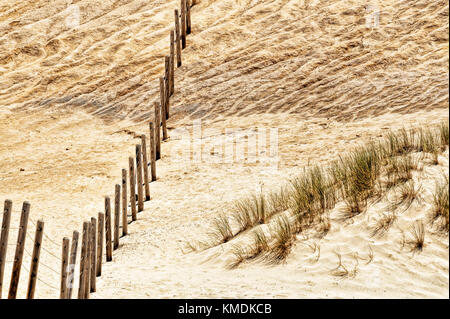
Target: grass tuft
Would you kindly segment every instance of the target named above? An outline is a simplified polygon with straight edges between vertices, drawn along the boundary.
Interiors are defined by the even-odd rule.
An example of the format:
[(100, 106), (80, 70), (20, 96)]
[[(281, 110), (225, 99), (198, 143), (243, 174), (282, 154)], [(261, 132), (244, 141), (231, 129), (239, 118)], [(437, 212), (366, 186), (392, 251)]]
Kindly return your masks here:
[(432, 209), (433, 217), (432, 215), (434, 221), (440, 221), (440, 229), (446, 231), (448, 235), (449, 229), (449, 177), (444, 175), (444, 180), (436, 182), (435, 189), (433, 196), (433, 211)]
[(425, 230), (424, 225), (422, 221), (415, 221), (411, 227), (410, 232), (410, 233), (412, 237), (408, 242), (408, 243), (411, 247), (411, 251), (422, 251), (424, 247), (425, 243)]

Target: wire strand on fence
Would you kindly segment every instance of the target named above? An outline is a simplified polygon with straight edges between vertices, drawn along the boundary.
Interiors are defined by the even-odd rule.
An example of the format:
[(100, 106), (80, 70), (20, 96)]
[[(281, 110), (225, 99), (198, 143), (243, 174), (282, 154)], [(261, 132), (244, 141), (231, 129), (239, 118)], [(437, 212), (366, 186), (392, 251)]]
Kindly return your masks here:
[[(59, 291), (59, 288), (56, 287), (39, 278), (39, 276), (37, 277), (38, 281), (39, 281), (47, 286), (51, 288)], [(25, 271), (29, 273), (29, 269), (26, 266), (22, 265), (22, 267), (23, 267)]]
[[(60, 244), (59, 244), (52, 240), (49, 236), (45, 234), (45, 231), (43, 234), (45, 238), (49, 239), (48, 240), (59, 248), (60, 248)], [(29, 218), (29, 219), (34, 226), (36, 227), (36, 223), (32, 220), (34, 219)]]
[[(41, 244), (41, 249), (46, 252), (50, 255), (54, 257), (54, 258), (59, 261), (58, 262), (60, 261), (60, 257), (57, 256), (53, 253), (47, 249), (42, 245)], [(34, 241), (34, 240), (31, 235), (27, 232), (26, 234), (30, 240)]]
[[(47, 265), (41, 261), (40, 262), (39, 264), (44, 266), (49, 269), (55, 273), (59, 276), (60, 274), (60, 272)], [(32, 256), (28, 250), (27, 250), (25, 246), (24, 249), (25, 253), (26, 252), (29, 257), (33, 257)]]

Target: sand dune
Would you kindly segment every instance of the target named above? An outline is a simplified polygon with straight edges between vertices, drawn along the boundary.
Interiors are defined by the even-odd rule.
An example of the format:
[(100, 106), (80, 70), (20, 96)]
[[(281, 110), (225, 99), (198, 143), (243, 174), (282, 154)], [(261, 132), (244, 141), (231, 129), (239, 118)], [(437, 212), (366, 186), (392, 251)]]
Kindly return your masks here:
[[(353, 146), (379, 136), (390, 129), (436, 123), (448, 118), (448, 1), (373, 1), (369, 8), (366, 1), (277, 0), (273, 1), (200, 0), (192, 9), (192, 33), (182, 54), (183, 66), (175, 71), (175, 93), (171, 100), (170, 139), (163, 143), (163, 158), (158, 163), (158, 180), (151, 184), (152, 199), (130, 228), (131, 234), (123, 239), (112, 263), (106, 263), (93, 298), (248, 297), (332, 298), (379, 297), (448, 298), (448, 237), (429, 234), (424, 252), (414, 255), (400, 248), (401, 229), (407, 229), (411, 221), (425, 216), (430, 204), (428, 200), (411, 208), (386, 237), (374, 239), (369, 236), (369, 226), (384, 210), (383, 202), (372, 207), (352, 224), (333, 222), (331, 232), (319, 242), (322, 254), (317, 262), (309, 245), (316, 241), (310, 239), (298, 242), (286, 264), (267, 268), (257, 263), (227, 271), (225, 264), (230, 255), (226, 246), (199, 253), (186, 253), (185, 242), (206, 234), (208, 222), (231, 202), (262, 187), (272, 189), (310, 164), (326, 164)], [(137, 134), (147, 133), (147, 123), (153, 117), (152, 104), (160, 98), (158, 77), (162, 75), (164, 55), (168, 54), (169, 31), (173, 24), (173, 9), (179, 7), (178, 1), (82, 0), (29, 1), (0, 2), (0, 201), (10, 197), (14, 202), (13, 228), (17, 227), (19, 206), (23, 200), (31, 201), (33, 222), (42, 216), (46, 221), (43, 247), (59, 257), (61, 238), (80, 228), (82, 221), (103, 210), (103, 195), (111, 195), (120, 178), (120, 170), (134, 152)], [(278, 128), (278, 165), (274, 167), (244, 163), (181, 162), (174, 157), (175, 150), (187, 147), (173, 129), (184, 128), (191, 133), (193, 119), (201, 119), (210, 145), (220, 142), (226, 128)], [(44, 252), (42, 262), (52, 268), (40, 267), (40, 278), (51, 286), (38, 282), (37, 297), (58, 297), (58, 260)], [(371, 246), (375, 260), (366, 265), (360, 260), (354, 277), (339, 278), (330, 274), (339, 261), (334, 251), (340, 251), (344, 264), (353, 270), (359, 258), (366, 258)], [(414, 178), (424, 185), (424, 197), (429, 198), (438, 167), (432, 167)], [(374, 7), (379, 13), (379, 25), (366, 25)], [(448, 150), (441, 158), (439, 169), (448, 170)], [(23, 296), (26, 280), (22, 280), (19, 295)], [(246, 139), (235, 140), (236, 145), (245, 145)], [(9, 248), (7, 261), (14, 257)]]

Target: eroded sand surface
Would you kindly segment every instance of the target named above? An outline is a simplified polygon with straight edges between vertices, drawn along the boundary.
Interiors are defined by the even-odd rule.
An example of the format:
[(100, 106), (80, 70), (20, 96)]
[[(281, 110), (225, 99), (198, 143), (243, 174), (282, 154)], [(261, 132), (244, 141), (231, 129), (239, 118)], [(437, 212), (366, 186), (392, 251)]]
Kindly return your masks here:
[[(198, 253), (186, 253), (185, 242), (204, 235), (211, 220), (232, 201), (261, 188), (273, 189), (310, 164), (326, 163), (353, 146), (379, 136), (389, 129), (437, 123), (448, 117), (448, 3), (444, 1), (372, 1), (380, 11), (378, 27), (366, 27), (366, 1), (203, 1), (192, 7), (192, 32), (182, 56), (184, 65), (175, 71), (176, 91), (171, 100), (170, 139), (162, 145), (163, 156), (157, 165), (158, 180), (151, 184), (152, 199), (129, 228), (131, 235), (123, 238), (112, 263), (105, 264), (94, 298), (247, 297), (392, 297), (417, 297), (448, 298), (448, 236), (427, 235), (425, 249), (418, 255), (401, 248), (401, 230), (406, 230), (410, 222), (427, 215), (435, 177), (448, 169), (448, 151), (440, 158), (441, 165), (431, 167), (415, 178), (423, 183), (425, 200), (410, 209), (385, 238), (370, 238), (368, 226), (386, 207), (381, 203), (372, 207), (352, 224), (333, 222), (330, 233), (320, 241), (321, 257), (316, 263), (310, 248), (311, 240), (299, 239), (286, 264), (270, 267), (254, 264), (228, 271), (224, 265), (229, 255), (227, 246)], [(58, 297), (60, 242), (87, 219), (103, 209), (103, 195), (112, 195), (115, 184), (120, 181), (120, 169), (125, 168), (137, 142), (136, 134), (148, 133), (147, 122), (152, 119), (152, 103), (158, 100), (159, 82), (163, 69), (163, 56), (168, 53), (168, 35), (178, 3), (174, 1), (1, 1), (0, 7), (0, 201), (10, 197), (14, 202), (13, 229), (17, 227), (21, 202), (26, 199), (32, 203), (32, 221), (42, 217), (46, 221), (42, 260), (37, 290), (37, 297)], [(180, 161), (174, 152), (189, 147), (173, 129), (183, 128), (192, 133), (193, 119), (201, 119), (209, 145), (220, 142), (226, 128), (278, 128), (278, 153), (280, 160), (276, 167), (259, 164), (225, 163), (209, 152), (202, 162)], [(371, 246), (375, 259), (369, 264), (359, 261), (357, 275), (351, 278), (337, 278), (329, 273), (338, 263), (335, 251), (341, 252), (345, 266), (355, 268), (355, 254), (366, 257)], [(27, 271), (23, 270), (19, 296), (23, 298), (26, 287)], [(12, 261), (14, 248), (10, 245), (7, 260)], [(246, 141), (242, 136), (235, 141), (241, 147)], [(8, 262), (6, 271), (7, 287), (11, 266)], [(32, 251), (31, 241), (28, 237), (26, 249)], [(25, 257), (24, 267), (29, 267), (29, 257)], [(30, 238), (35, 230), (30, 223)]]

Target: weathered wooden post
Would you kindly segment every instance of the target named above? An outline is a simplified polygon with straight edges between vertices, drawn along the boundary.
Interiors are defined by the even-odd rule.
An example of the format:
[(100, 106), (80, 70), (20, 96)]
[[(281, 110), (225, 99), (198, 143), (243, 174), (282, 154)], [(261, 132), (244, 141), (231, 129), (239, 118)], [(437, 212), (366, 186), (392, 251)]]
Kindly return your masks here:
[(149, 122), (150, 138), (150, 147), (151, 167), (151, 179), (152, 181), (156, 181), (156, 164), (155, 145), (155, 137), (154, 126), (153, 122)]
[(9, 290), (8, 299), (16, 299), (17, 292), (21, 269), (25, 244), (29, 213), (30, 209), (30, 204), (26, 200), (23, 204), (22, 209), (16, 247), (15, 255), (12, 272)]
[(190, 0), (186, 0), (186, 33), (189, 34), (191, 33), (191, 7)]
[(142, 148), (140, 144), (136, 144), (136, 159), (137, 177), (137, 181), (138, 201), (138, 212), (140, 212), (144, 210), (144, 200), (143, 181), (143, 176), (142, 171), (143, 173), (142, 156)]
[(121, 199), (120, 196), (121, 188), (120, 184), (116, 184), (115, 187), (115, 197), (114, 218), (114, 242), (113, 247), (115, 251), (119, 246), (120, 230), (120, 203)]
[[(160, 106), (157, 101), (154, 103), (155, 113), (155, 157), (158, 161), (161, 157), (161, 148), (160, 129), (161, 122), (160, 117), (161, 113), (160, 110)], [(161, 78), (160, 81), (161, 83)]]
[(135, 172), (134, 159), (131, 157), (129, 157), (129, 171), (130, 177), (129, 175), (130, 181), (130, 203), (132, 215), (132, 221), (133, 221), (137, 220), (136, 203), (136, 183), (135, 176), (136, 176)]
[(91, 237), (92, 244), (91, 249), (91, 257), (90, 264), (91, 262), (90, 275), (90, 292), (95, 292), (96, 290), (96, 263), (97, 235), (97, 219), (93, 217), (91, 219), (91, 230), (92, 228)]
[(101, 276), (102, 268), (103, 252), (103, 248), (104, 228), (105, 217), (104, 213), (99, 212), (98, 214), (98, 218), (97, 239), (97, 250), (96, 255), (97, 259), (96, 266), (96, 275), (97, 277)]
[(166, 120), (169, 119), (170, 111), (170, 58), (169, 56), (165, 56), (165, 66), (164, 87), (164, 97), (165, 95), (164, 101), (165, 103), (164, 108), (165, 112)]
[(3, 215), (1, 232), (0, 241), (0, 300), (2, 297), (2, 292), (3, 284), (4, 272), (6, 261), (6, 257), (8, 242), (10, 224), (12, 207), (12, 200), (5, 200), (4, 205), (4, 210)]
[(179, 15), (178, 10), (175, 9), (174, 11), (175, 23), (175, 40), (176, 54), (177, 64), (177, 68), (181, 67), (182, 63), (181, 58), (181, 52), (180, 33), (180, 26)]
[(160, 77), (160, 98), (161, 102), (160, 104), (161, 108), (160, 112), (162, 121), (162, 125), (163, 137), (162, 139), (163, 141), (167, 139), (167, 134), (166, 117), (163, 115), (167, 113), (166, 112), (165, 105), (167, 105), (166, 101), (165, 86), (165, 82), (163, 78), (164, 77)]
[(68, 270), (69, 270), (67, 289), (67, 299), (71, 299), (72, 295), (74, 279), (74, 276), (76, 261), (77, 250), (79, 237), (79, 232), (77, 231), (73, 231), (72, 242), (70, 254), (70, 262)]
[(122, 169), (122, 235), (124, 236), (128, 234), (128, 230), (127, 225), (128, 227), (127, 210), (128, 205), (127, 200), (127, 171), (126, 169)]
[(185, 49), (186, 47), (186, 0), (181, 0), (181, 35), (182, 49)]
[(111, 204), (110, 199), (109, 197), (105, 197), (105, 228), (106, 248), (106, 261), (108, 262), (112, 260), (112, 241), (111, 210)]
[(82, 241), (81, 249), (80, 264), (79, 284), (78, 291), (78, 299), (84, 299), (85, 297), (85, 288), (86, 280), (85, 276), (87, 275), (86, 272), (86, 266), (89, 244), (89, 237), (88, 239), (89, 233), (90, 223), (88, 222), (83, 222)]
[(174, 53), (174, 47), (175, 43), (174, 36), (174, 30), (171, 30), (170, 33), (170, 71), (169, 82), (170, 94), (168, 95), (172, 96), (174, 92), (174, 62), (175, 64), (174, 58), (175, 60)]
[(144, 187), (145, 185), (145, 199), (146, 201), (150, 200), (150, 186), (149, 182), (148, 163), (147, 151), (146, 140), (146, 135), (142, 133), (141, 138), (141, 143), (143, 163)]
[(89, 299), (90, 285), (91, 264), (91, 253), (93, 244), (92, 241), (92, 237), (91, 235), (93, 231), (92, 226), (92, 225), (89, 221), (88, 229), (87, 248), (85, 265), (84, 272), (85, 275), (84, 280), (85, 280), (84, 287), (84, 299)]
[(37, 220), (36, 227), (34, 243), (31, 262), (30, 269), (28, 285), (27, 292), (27, 299), (34, 299), (36, 284), (36, 279), (37, 281), (39, 263), (40, 253), (42, 243), (42, 239), (44, 227), (44, 222), (41, 220)]
[(68, 275), (67, 277), (68, 272), (69, 258), (69, 251), (70, 239), (66, 237), (63, 238), (62, 249), (62, 254), (61, 271), (60, 292), (60, 299), (66, 299), (67, 297), (67, 288)]

